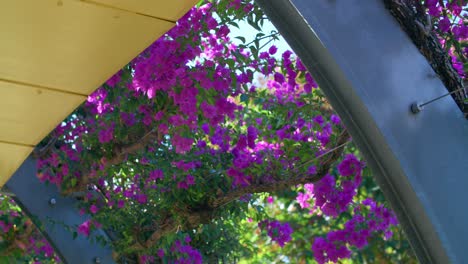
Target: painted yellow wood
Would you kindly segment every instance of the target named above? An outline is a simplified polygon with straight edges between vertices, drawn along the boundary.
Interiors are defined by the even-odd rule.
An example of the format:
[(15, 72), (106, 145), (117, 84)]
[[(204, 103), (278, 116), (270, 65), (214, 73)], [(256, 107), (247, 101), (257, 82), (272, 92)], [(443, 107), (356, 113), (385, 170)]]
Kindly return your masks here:
[(38, 88), (0, 81), (0, 141), (7, 142), (11, 142), (33, 146), (37, 144), (58, 124), (78, 106), (82, 102), (87, 98), (84, 96)]
[(174, 1), (162, 0), (85, 0), (83, 1), (96, 3), (114, 7), (150, 16), (172, 21), (176, 21), (188, 11), (192, 7), (199, 1), (197, 0), (178, 0)]
[[(5, 79), (83, 94), (89, 94), (175, 24), (134, 13), (79, 1), (69, 0), (15, 0), (2, 2), (0, 9), (0, 30), (1, 34), (0, 49), (0, 79)], [(177, 10), (177, 2), (172, 2)]]
[(3, 186), (10, 177), (29, 155), (33, 148), (31, 147), (11, 144), (0, 142), (0, 186)]
[(174, 25), (174, 21), (187, 12), (198, 1), (192, 0), (165, 1), (161, 0), (39, 0), (2, 1), (0, 8), (0, 30), (1, 34), (0, 49), (0, 187), (4, 184), (30, 153), (35, 145), (58, 124), (94, 90)]

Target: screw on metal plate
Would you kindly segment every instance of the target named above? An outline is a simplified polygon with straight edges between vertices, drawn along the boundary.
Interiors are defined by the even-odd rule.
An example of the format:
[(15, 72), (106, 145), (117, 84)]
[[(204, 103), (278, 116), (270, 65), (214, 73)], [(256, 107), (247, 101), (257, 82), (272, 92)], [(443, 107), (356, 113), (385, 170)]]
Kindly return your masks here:
[(410, 108), (412, 113), (416, 114), (422, 111), (424, 106), (431, 104), (449, 95), (465, 90), (465, 87), (461, 87), (461, 88), (455, 90), (437, 97), (428, 101), (423, 103), (419, 103), (415, 102), (416, 103), (411, 104)]
[(56, 205), (57, 201), (55, 198), (51, 198), (49, 201), (49, 204), (52, 206)]
[(99, 264), (101, 263), (101, 259), (99, 257), (95, 257), (97, 258), (94, 258), (94, 263)]
[(416, 102), (410, 105), (412, 106), (410, 108), (412, 113), (416, 114), (422, 111), (423, 109), (423, 105), (419, 103)]

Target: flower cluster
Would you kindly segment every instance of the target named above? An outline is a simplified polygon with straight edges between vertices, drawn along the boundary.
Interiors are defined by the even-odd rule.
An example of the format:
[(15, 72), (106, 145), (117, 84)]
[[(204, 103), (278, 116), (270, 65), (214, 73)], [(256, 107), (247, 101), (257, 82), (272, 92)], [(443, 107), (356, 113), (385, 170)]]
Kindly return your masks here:
[[(42, 260), (47, 259), (53, 260), (56, 263), (60, 263), (60, 260), (49, 243), (35, 227), (32, 221), (23, 214), (18, 207), (15, 202), (7, 197), (2, 195), (0, 198), (0, 245), (5, 249), (4, 256), (21, 255), (30, 256), (32, 263), (40, 264)], [(9, 262), (8, 259), (5, 260)]]
[(174, 263), (177, 264), (199, 264), (203, 263), (203, 259), (202, 256), (198, 250), (189, 245), (191, 241), (190, 237), (186, 235), (186, 238), (182, 242), (179, 240), (176, 241), (174, 246), (171, 249), (171, 251), (179, 256), (175, 261)]
[[(304, 192), (298, 192), (296, 199), (301, 208), (311, 208), (312, 212), (316, 209), (319, 209), (324, 215), (336, 217), (343, 212), (347, 211), (349, 206), (352, 202), (353, 198), (356, 194), (358, 188), (362, 181), (362, 175), (363, 163), (357, 159), (355, 155), (351, 154), (347, 154), (343, 160), (338, 164), (337, 169), (339, 173), (343, 176), (340, 180), (340, 184), (337, 185), (335, 177), (329, 174), (322, 178), (321, 180), (314, 184), (304, 184)], [(311, 207), (310, 201), (314, 201), (314, 205)]]
[(434, 19), (432, 19), (437, 25), (437, 31), (441, 44), (447, 49), (451, 59), (452, 65), (462, 78), (465, 77), (466, 70), (463, 64), (468, 56), (468, 48), (460, 44), (464, 43), (468, 38), (468, 26), (465, 22), (465, 12), (468, 3), (464, 0), (449, 1), (427, 0), (424, 3), (428, 14)]
[(394, 214), (382, 205), (378, 205), (373, 199), (368, 198), (361, 203), (360, 207), (356, 207), (354, 216), (350, 220), (346, 222), (343, 229), (329, 232), (326, 238), (319, 237), (315, 238), (312, 247), (315, 258), (319, 264), (327, 263), (329, 261), (336, 263), (339, 259), (348, 258), (351, 256), (351, 252), (350, 247), (355, 247), (360, 249), (366, 246), (372, 235), (383, 233), (385, 239), (389, 239), (392, 235), (389, 227), (397, 225), (397, 220)]
[(282, 223), (277, 220), (264, 220), (260, 222), (259, 221), (258, 225), (261, 229), (266, 230), (268, 235), (272, 240), (276, 242), (282, 247), (288, 242), (292, 240), (291, 235), (293, 233), (293, 229), (291, 227), (288, 222)]

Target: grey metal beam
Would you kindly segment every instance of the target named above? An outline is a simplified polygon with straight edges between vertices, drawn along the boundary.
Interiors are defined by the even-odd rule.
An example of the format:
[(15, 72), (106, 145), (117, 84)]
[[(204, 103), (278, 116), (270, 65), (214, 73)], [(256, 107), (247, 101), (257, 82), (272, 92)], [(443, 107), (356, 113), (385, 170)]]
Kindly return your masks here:
[(427, 107), (417, 115), (410, 112), (410, 105), (415, 102), (424, 102), (446, 93), (446, 89), (438, 78), (430, 77), (434, 73), (430, 66), (387, 10), (381, 0), (256, 0), (311, 72), (334, 108), (342, 118), (354, 141), (360, 149), (376, 177), (377, 181), (398, 217), (421, 263), (468, 263), (467, 247), (468, 243), (468, 174), (468, 123), (452, 98), (447, 97)]
[[(14, 174), (6, 184), (7, 189), (15, 194), (14, 198), (25, 212), (30, 216), (36, 218), (44, 226), (43, 233), (61, 258), (64, 263), (75, 264), (108, 263), (110, 264), (115, 263), (112, 257), (112, 252), (110, 248), (106, 247), (101, 247), (98, 243), (93, 243), (88, 239), (81, 235), (74, 239), (72, 233), (64, 228), (61, 224), (53, 224), (50, 220), (70, 226), (79, 225), (90, 218), (86, 215), (80, 215), (76, 206), (78, 201), (74, 198), (61, 196), (55, 185), (47, 185), (40, 182), (36, 176), (37, 172), (37, 161), (30, 156)], [(92, 236), (101, 235), (105, 237), (105, 233), (101, 230), (97, 230)]]

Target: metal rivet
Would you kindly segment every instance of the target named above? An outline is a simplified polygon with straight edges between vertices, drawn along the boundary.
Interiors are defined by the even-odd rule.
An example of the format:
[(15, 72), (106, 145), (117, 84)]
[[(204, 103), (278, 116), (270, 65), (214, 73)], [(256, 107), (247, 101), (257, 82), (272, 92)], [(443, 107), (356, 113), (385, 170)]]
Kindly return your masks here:
[(57, 201), (55, 198), (51, 198), (49, 201), (49, 204), (53, 206), (54, 205), (56, 205)]
[(95, 257), (97, 258), (94, 258), (94, 263), (99, 264), (101, 263), (101, 259), (99, 257)]
[(412, 103), (410, 109), (411, 107), (411, 112), (415, 114), (416, 114), (422, 111), (423, 110), (423, 106), (421, 104), (417, 103)]

